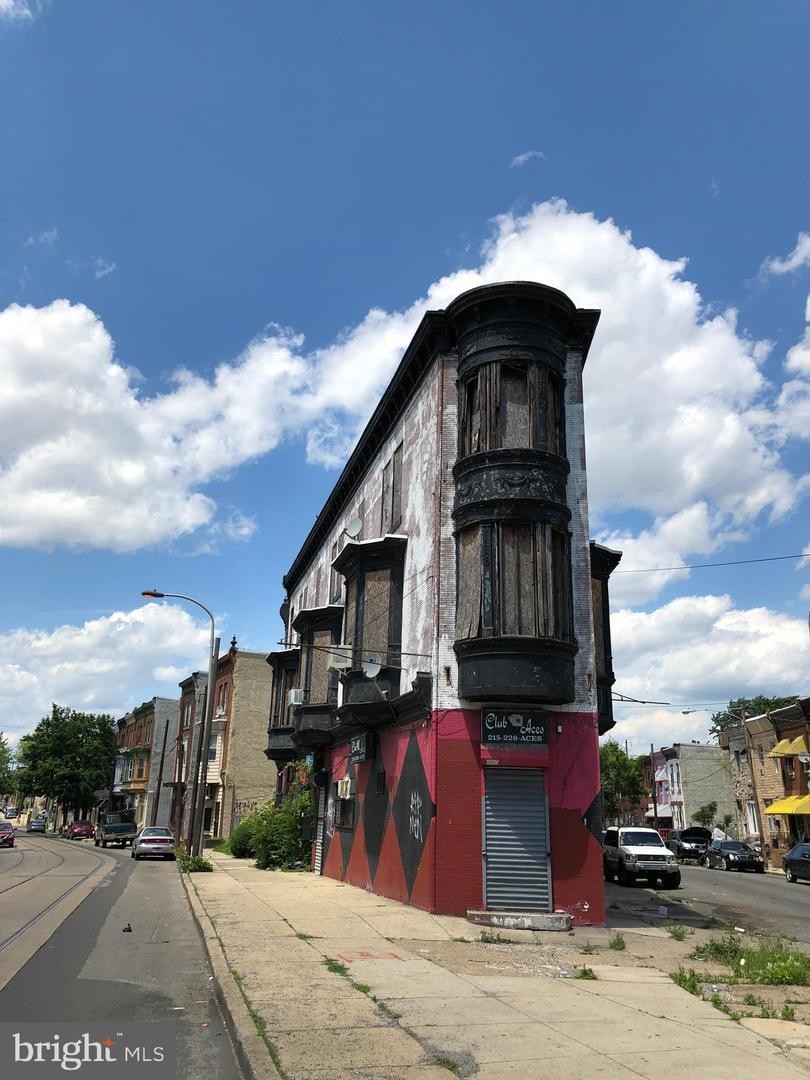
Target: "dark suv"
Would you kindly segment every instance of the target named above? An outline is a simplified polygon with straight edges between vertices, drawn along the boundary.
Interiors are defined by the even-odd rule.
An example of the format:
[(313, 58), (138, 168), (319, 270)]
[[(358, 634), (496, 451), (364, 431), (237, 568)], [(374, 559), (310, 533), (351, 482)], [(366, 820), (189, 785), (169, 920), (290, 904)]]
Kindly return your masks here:
[(690, 860), (702, 862), (706, 855), (707, 849), (711, 841), (712, 834), (710, 830), (703, 827), (695, 826), (680, 830), (675, 830), (670, 833), (666, 844), (676, 856), (679, 862)]

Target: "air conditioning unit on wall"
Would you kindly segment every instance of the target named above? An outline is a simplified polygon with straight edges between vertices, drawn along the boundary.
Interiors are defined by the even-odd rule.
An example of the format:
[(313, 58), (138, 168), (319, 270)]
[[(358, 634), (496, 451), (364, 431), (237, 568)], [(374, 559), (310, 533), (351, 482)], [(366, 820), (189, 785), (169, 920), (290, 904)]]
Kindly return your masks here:
[(353, 655), (353, 646), (346, 644), (338, 644), (333, 646), (328, 653), (327, 665), (329, 669), (333, 669), (339, 671), (344, 671), (352, 669)]
[(288, 691), (288, 705), (293, 707), (303, 705), (304, 703), (304, 690), (301, 688), (295, 688)]

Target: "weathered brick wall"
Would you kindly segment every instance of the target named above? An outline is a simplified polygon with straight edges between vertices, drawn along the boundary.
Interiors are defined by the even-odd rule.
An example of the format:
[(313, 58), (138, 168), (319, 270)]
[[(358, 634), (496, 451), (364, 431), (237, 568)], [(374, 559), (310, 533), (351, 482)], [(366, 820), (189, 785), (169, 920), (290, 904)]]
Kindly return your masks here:
[[(147, 792), (146, 817), (146, 824), (152, 824), (153, 808), (157, 799), (157, 815), (154, 824), (158, 826), (171, 827), (170, 815), (172, 800), (171, 788), (163, 785), (173, 780), (175, 767), (176, 741), (179, 727), (180, 705), (179, 699), (154, 697), (154, 721), (150, 768)], [(161, 774), (161, 759), (163, 755), (163, 766)], [(163, 753), (165, 735), (165, 754)]]
[(685, 822), (694, 824), (693, 816), (695, 811), (711, 802), (717, 802), (716, 823), (727, 814), (731, 814), (733, 822), (737, 819), (732, 768), (727, 751), (718, 746), (685, 744), (676, 744), (680, 768)]
[(266, 653), (240, 651), (236, 653), (228, 721), (225, 767), (220, 834), (226, 838), (230, 835), (235, 811), (240, 817), (255, 804), (273, 797), (276, 784), (276, 766), (266, 758), (263, 752), (266, 745), (268, 720), (271, 704), (272, 672), (265, 660)]

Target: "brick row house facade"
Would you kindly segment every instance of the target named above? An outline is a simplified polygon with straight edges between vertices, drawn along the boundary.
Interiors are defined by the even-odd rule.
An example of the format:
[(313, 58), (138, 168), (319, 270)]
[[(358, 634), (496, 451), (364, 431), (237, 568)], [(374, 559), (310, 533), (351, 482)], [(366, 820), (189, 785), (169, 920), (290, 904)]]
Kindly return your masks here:
[(576, 308), (567, 296), (547, 286), (518, 282), (477, 288), (425, 316), (326, 504), (284, 579), (285, 646), (267, 658), (274, 679), (266, 753), (285, 773), (297, 758), (310, 761), (318, 795), (314, 871), (436, 912), (565, 911), (582, 924), (604, 922), (598, 734), (612, 726), (608, 579), (621, 555), (589, 542), (584, 436), (582, 370), (600, 313)]
[[(272, 797), (276, 787), (276, 766), (262, 755), (271, 700), (272, 674), (265, 663), (266, 653), (238, 649), (235, 637), (228, 651), (218, 658), (214, 691), (214, 707), (210, 741), (202, 756), (205, 789), (202, 799), (204, 836), (228, 838), (238, 822), (260, 803)], [(179, 729), (171, 778), (172, 796), (171, 820), (177, 835), (188, 836), (190, 810), (190, 790), (205, 710), (208, 673), (194, 672), (180, 683)]]

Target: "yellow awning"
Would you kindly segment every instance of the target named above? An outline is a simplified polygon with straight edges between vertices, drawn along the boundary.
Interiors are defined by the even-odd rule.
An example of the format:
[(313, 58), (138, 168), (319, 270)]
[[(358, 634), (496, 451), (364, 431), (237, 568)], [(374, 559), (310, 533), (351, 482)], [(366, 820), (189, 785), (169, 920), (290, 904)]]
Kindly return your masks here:
[(810, 796), (804, 796), (800, 802), (792, 812), (793, 814), (804, 815), (810, 815)]
[(808, 747), (806, 737), (807, 736), (801, 735), (791, 741), (788, 753), (792, 755), (797, 755), (801, 753), (808, 753)]
[(790, 749), (791, 743), (790, 739), (785, 738), (777, 742), (773, 748), (768, 752), (768, 756), (785, 756), (791, 753)]
[(810, 804), (810, 796), (789, 796), (776, 801), (765, 809), (765, 813), (770, 815), (777, 814), (785, 814), (810, 813), (810, 806), (805, 810), (798, 809), (801, 804), (806, 803)]

